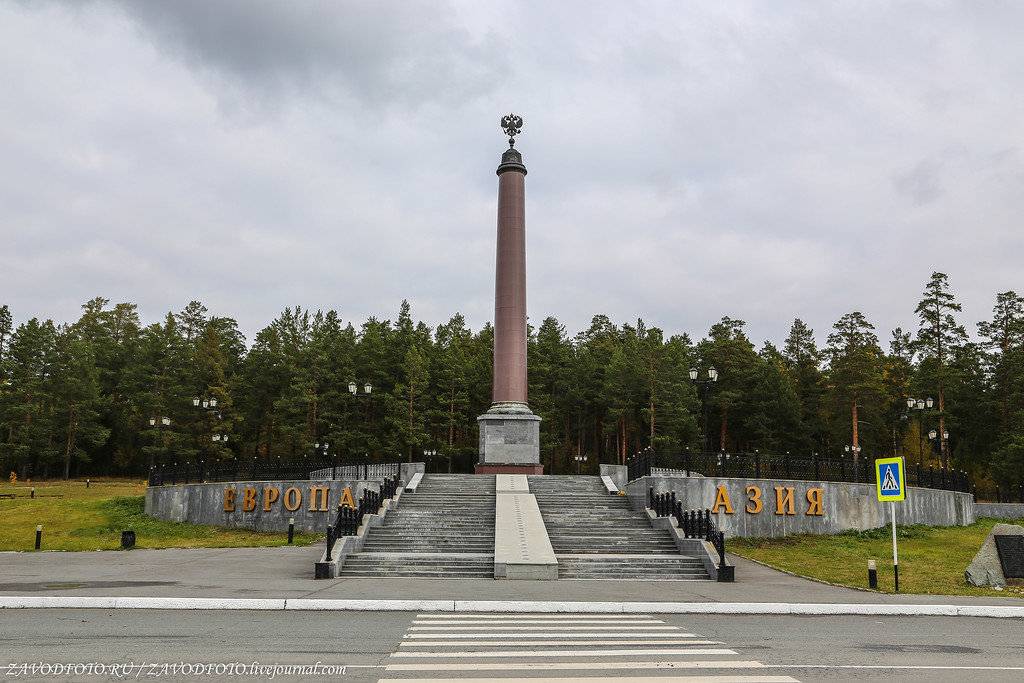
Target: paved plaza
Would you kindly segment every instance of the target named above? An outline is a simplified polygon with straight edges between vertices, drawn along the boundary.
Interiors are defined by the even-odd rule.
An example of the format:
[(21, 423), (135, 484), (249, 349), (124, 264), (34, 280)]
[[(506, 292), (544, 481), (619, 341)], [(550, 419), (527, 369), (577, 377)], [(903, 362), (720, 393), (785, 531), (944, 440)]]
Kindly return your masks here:
[(182, 549), (87, 552), (0, 553), (4, 570), (0, 585), (0, 596), (98, 596), (212, 598), (267, 598), (479, 600), (665, 602), (880, 603), (991, 605), (1022, 606), (1022, 600), (928, 595), (891, 595), (836, 587), (786, 574), (731, 555), (728, 560), (736, 565), (737, 582), (731, 584), (708, 581), (625, 581), (605, 580), (511, 581), (489, 579), (349, 578), (319, 581), (311, 578), (309, 567), (323, 552), (323, 545), (304, 547), (218, 549)]

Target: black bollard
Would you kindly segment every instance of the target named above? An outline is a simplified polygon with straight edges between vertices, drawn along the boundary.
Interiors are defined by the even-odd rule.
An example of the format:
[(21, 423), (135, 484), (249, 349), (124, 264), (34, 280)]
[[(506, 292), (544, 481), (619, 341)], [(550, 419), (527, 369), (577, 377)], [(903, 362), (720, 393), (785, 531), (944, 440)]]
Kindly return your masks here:
[(86, 481), (86, 487), (87, 489), (90, 488), (90, 479), (87, 478)]
[(35, 497), (35, 487), (32, 487), (30, 493), (30, 498), (34, 499)]
[(128, 550), (134, 547), (136, 542), (136, 536), (134, 530), (122, 531), (121, 538), (121, 546), (123, 550)]
[(294, 526), (295, 522), (294, 518), (289, 518), (288, 535), (288, 539), (287, 541), (289, 545), (293, 544), (294, 532)]
[(36, 526), (35, 546), (35, 550), (40, 550), (41, 546), (42, 532), (43, 527), (41, 524)]
[(878, 586), (876, 560), (868, 560), (867, 567), (868, 565), (868, 586), (872, 589), (877, 589)]

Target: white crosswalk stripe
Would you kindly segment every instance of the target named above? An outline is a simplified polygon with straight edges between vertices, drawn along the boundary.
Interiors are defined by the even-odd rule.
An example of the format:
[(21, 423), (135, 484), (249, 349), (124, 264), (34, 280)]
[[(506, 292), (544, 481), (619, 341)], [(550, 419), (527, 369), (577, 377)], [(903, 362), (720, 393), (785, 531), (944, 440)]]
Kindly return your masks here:
[[(672, 638), (660, 639), (654, 642), (627, 638), (617, 638), (613, 640), (580, 639), (566, 640), (518, 640), (513, 644), (517, 646), (552, 645), (622, 645), (626, 644), (689, 645), (722, 645), (720, 641), (703, 640), (684, 638), (680, 639)], [(494, 645), (499, 644), (494, 641), (482, 640), (458, 640), (424, 641), (410, 641), (401, 643), (400, 647), (448, 646), (463, 645)]]
[[(508, 631), (525, 631), (538, 630), (543, 624), (525, 626), (521, 625), (491, 624), (486, 626), (457, 626), (453, 625), (437, 626), (424, 626), (416, 625), (410, 626), (410, 631), (450, 631), (454, 630), (477, 631), (486, 631), (491, 630), (498, 626)], [(612, 626), (598, 625), (557, 625), (560, 630), (569, 631), (580, 630), (578, 631), (608, 630), (619, 631), (626, 630), (635, 632), (669, 630), (675, 628), (670, 626), (644, 624), (627, 627), (619, 625)], [(548, 624), (547, 629), (552, 627)]]
[(452, 615), (420, 614), (413, 621), (396, 651), (391, 654), (381, 681), (394, 682), (417, 680), (433, 683), (514, 682), (600, 683), (605, 682), (636, 683), (676, 681), (686, 683), (797, 683), (791, 676), (768, 674), (763, 662), (742, 658), (725, 643), (705, 639), (649, 615), (527, 614)]

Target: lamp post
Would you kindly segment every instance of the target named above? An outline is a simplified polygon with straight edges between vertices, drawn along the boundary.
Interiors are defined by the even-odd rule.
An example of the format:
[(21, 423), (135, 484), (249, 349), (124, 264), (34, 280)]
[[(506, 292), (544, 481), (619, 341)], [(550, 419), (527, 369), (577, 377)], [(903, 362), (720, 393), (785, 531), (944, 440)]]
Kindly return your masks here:
[[(348, 397), (354, 400), (370, 398), (374, 387), (368, 382), (363, 384), (360, 392), (360, 386), (354, 381), (348, 382)], [(348, 423), (348, 409), (346, 403), (345, 420), (346, 428)], [(343, 449), (351, 451), (351, 446), (349, 444), (348, 447)]]
[(923, 443), (924, 439), (923, 426), (924, 410), (931, 410), (934, 404), (934, 399), (930, 397), (923, 399), (908, 397), (906, 403), (909, 410), (917, 412), (919, 427), (918, 431), (919, 439), (919, 452), (918, 465), (920, 466), (923, 461)]
[[(166, 456), (167, 447), (166, 436), (164, 432), (164, 428), (171, 426), (171, 418), (164, 416), (154, 416), (149, 418), (148, 423), (151, 428), (155, 428), (158, 434), (157, 439), (162, 444), (162, 455)], [(155, 465), (152, 458), (150, 463), (151, 469)]]
[(429, 461), (438, 455), (438, 451), (435, 449), (424, 449), (422, 452), (425, 461)]
[[(223, 416), (218, 407), (218, 399), (211, 397), (195, 396), (192, 400), (193, 406), (198, 409), (218, 420), (222, 420)], [(218, 427), (211, 426), (211, 443), (219, 446), (228, 443), (228, 434), (220, 432)], [(215, 451), (211, 451), (211, 462), (223, 459)]]
[[(700, 374), (697, 368), (693, 367), (689, 370), (689, 379), (697, 385), (700, 390), (702, 405), (704, 422), (703, 429), (703, 450), (704, 454), (710, 453), (710, 441), (708, 431), (709, 412), (708, 397), (711, 385), (717, 382), (718, 378), (718, 372), (716, 368), (712, 366), (707, 369), (707, 379), (699, 379)], [(725, 444), (720, 444), (723, 448)]]
[(859, 459), (860, 454), (863, 450), (860, 445), (844, 445), (844, 454), (852, 454), (853, 460), (855, 464)]
[(573, 459), (575, 460), (577, 468), (577, 474), (580, 474), (582, 464), (587, 462), (588, 456), (584, 454), (585, 455), (576, 454)]
[[(939, 447), (939, 454), (942, 455), (941, 450), (943, 443), (948, 442), (949, 436), (948, 430), (944, 430), (942, 433), (942, 438), (938, 445)], [(937, 429), (933, 429), (928, 432), (928, 438), (930, 442), (935, 442), (939, 435)], [(933, 443), (931, 446), (933, 454), (935, 451), (935, 444)]]

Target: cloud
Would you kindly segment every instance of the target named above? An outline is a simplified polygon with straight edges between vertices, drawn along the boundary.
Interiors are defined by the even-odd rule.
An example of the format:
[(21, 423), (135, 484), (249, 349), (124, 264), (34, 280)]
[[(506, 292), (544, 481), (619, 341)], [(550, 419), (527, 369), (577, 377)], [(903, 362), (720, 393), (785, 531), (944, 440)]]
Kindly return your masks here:
[(120, 2), (126, 14), (164, 51), (201, 73), (219, 75), (218, 85), (240, 85), (256, 89), (268, 97), (326, 97), (335, 100), (351, 97), (363, 103), (386, 108), (419, 108), (430, 103), (448, 104), (482, 96), (497, 86), (507, 71), (501, 43), (492, 35), (474, 36), (458, 24), (456, 15), (446, 6), (419, 0), (380, 3), (320, 1), (293, 3), (270, 0), (222, 0), (214, 4), (203, 0), (182, 0), (165, 3)]
[(95, 295), (138, 302), (148, 321), (199, 297), (217, 314), (236, 316), (250, 336), (286, 305), (338, 308), (345, 317), (392, 316), (403, 296), (412, 300), (414, 313), (434, 324), (461, 310), (475, 327), (491, 318), (496, 180), (494, 171), (504, 144), (497, 118), (513, 109), (527, 122), (518, 144), (526, 158), (531, 319), (555, 315), (576, 331), (597, 312), (701, 336), (723, 313), (747, 320), (753, 339), (781, 339), (798, 315), (823, 337), (842, 313), (861, 309), (881, 330), (916, 327), (912, 310), (932, 269), (947, 272), (962, 299), (967, 325), (987, 316), (996, 292), (1020, 286), (1024, 113), (1024, 48), (1012, 33), (1024, 18), (1024, 5), (965, 3), (674, 3), (284, 2), (179, 1), (0, 4), (0, 77), (6, 88), (0, 111), (0, 295), (18, 316), (75, 317), (80, 303)]

